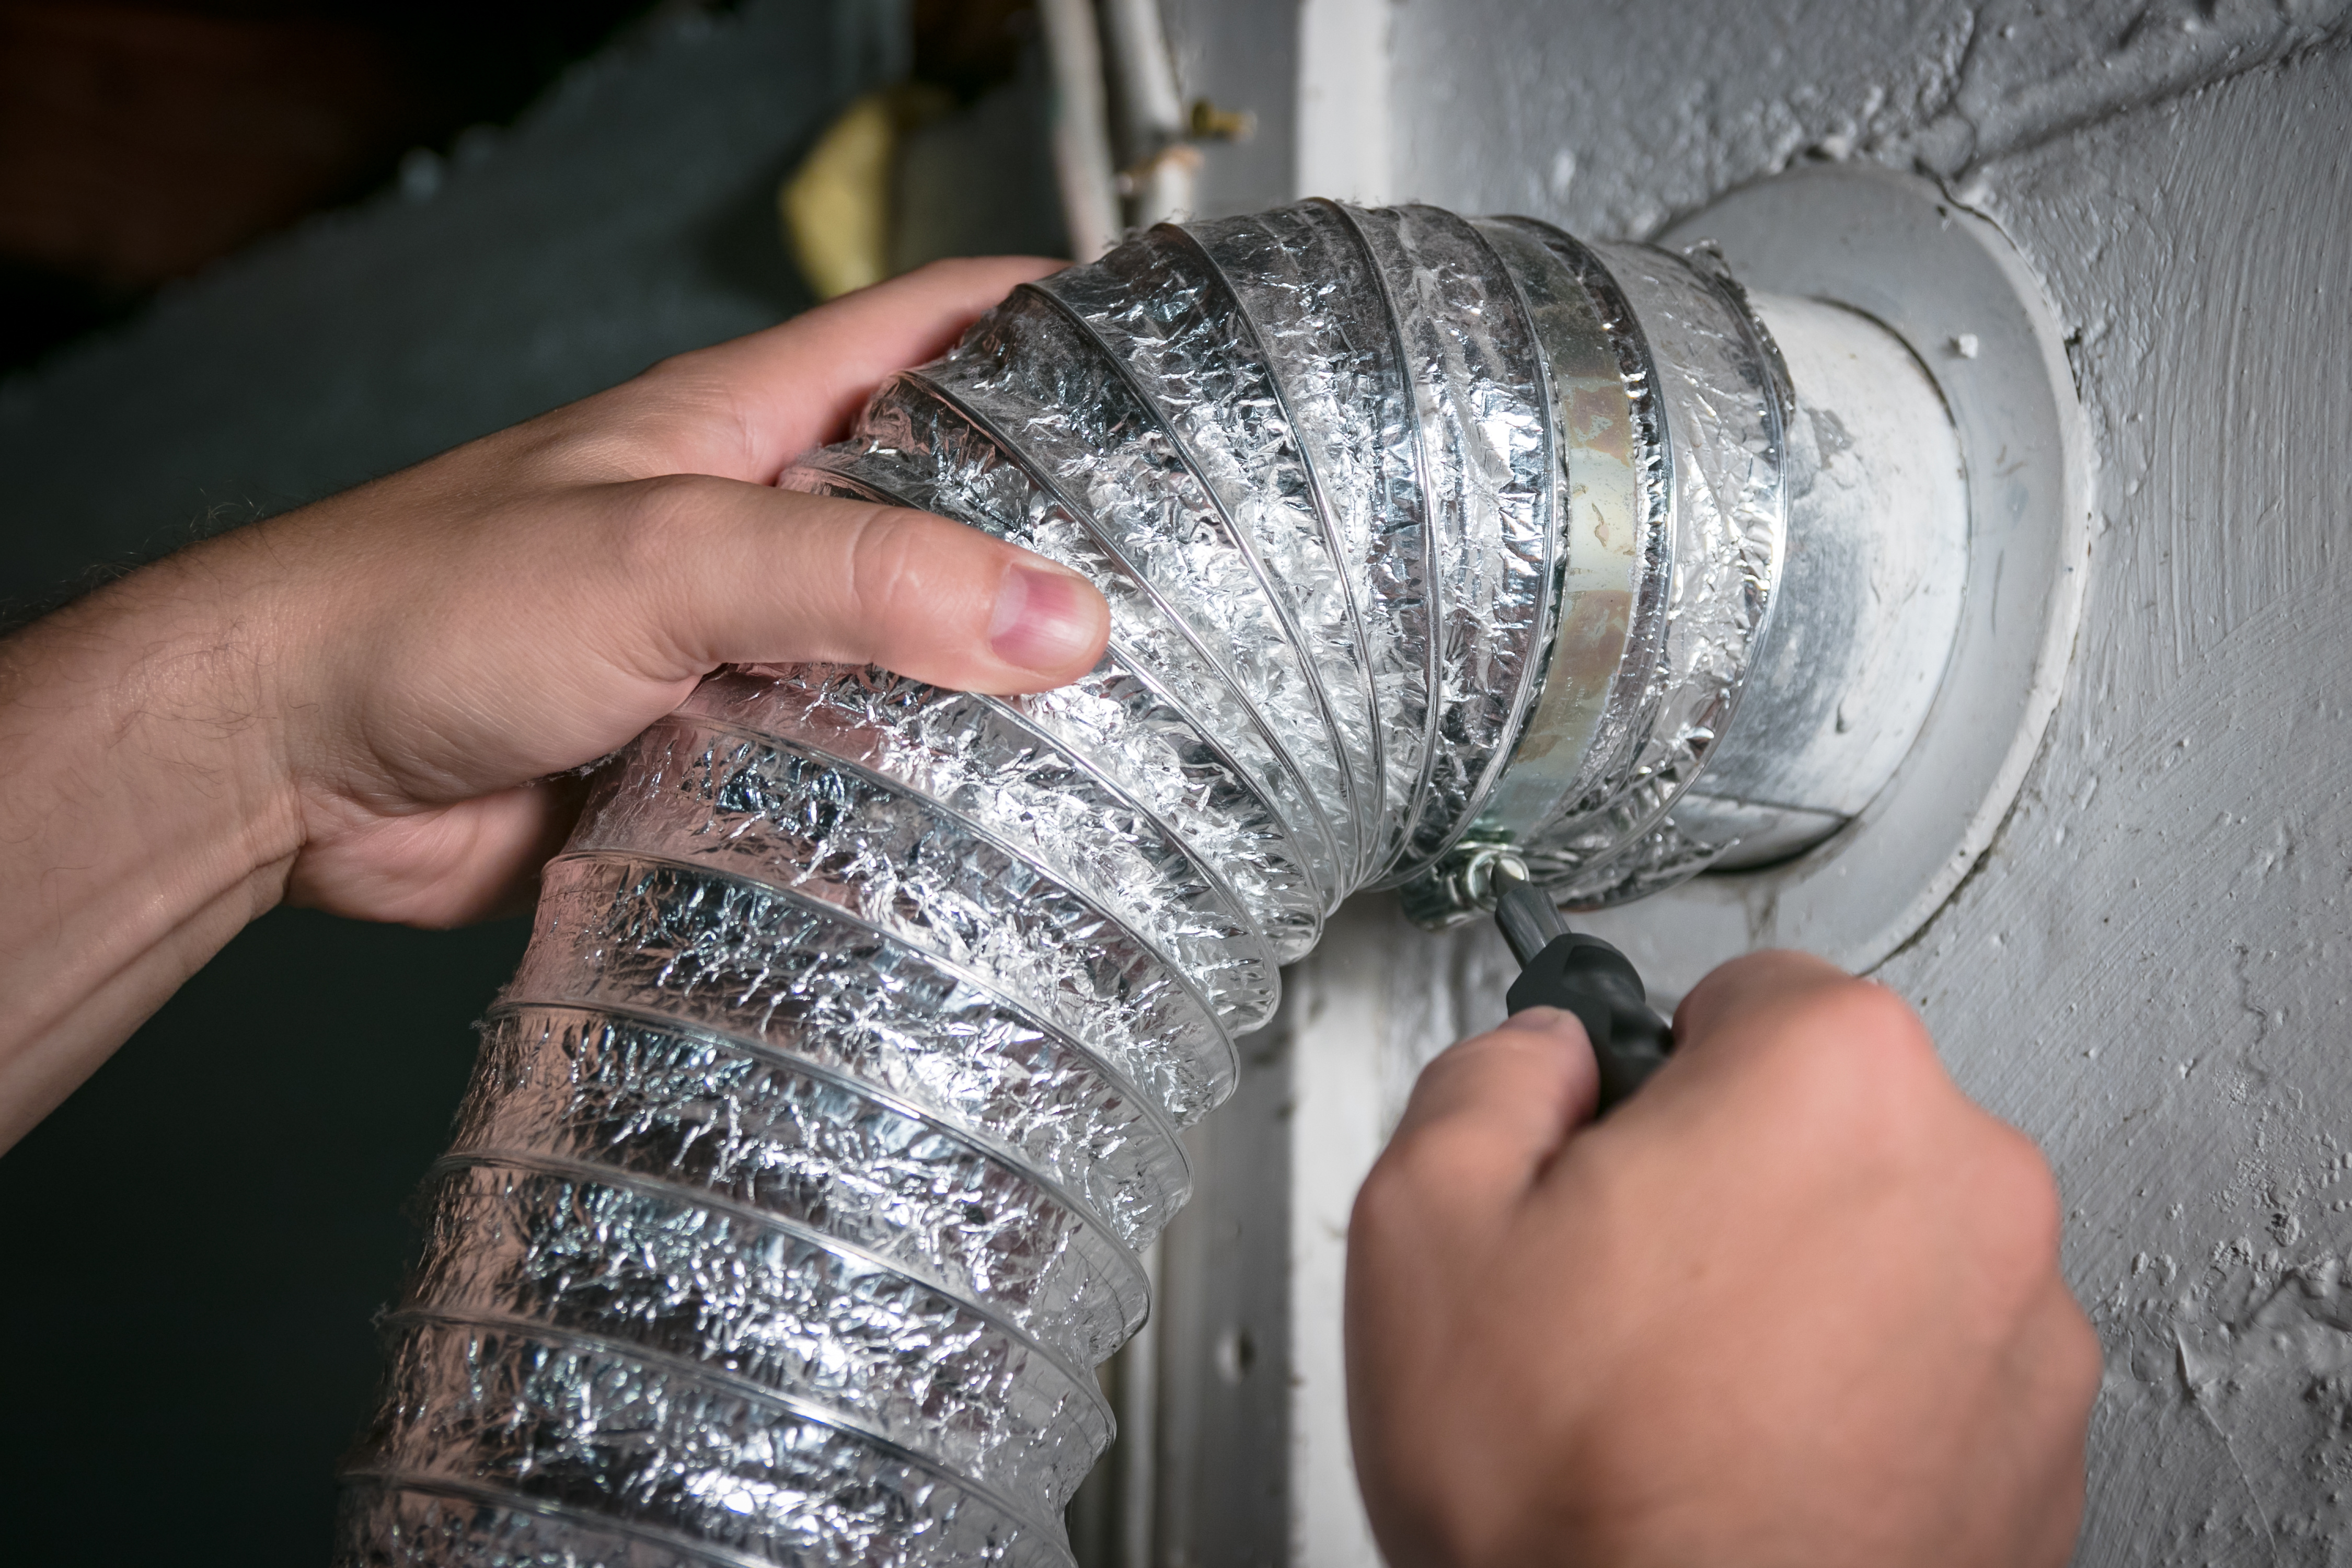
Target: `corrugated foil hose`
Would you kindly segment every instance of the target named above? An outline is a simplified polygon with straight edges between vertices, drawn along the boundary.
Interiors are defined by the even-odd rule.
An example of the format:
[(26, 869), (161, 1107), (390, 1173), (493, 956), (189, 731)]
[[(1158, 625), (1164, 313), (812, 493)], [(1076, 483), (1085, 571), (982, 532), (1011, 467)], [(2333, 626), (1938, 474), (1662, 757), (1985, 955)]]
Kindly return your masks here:
[(1214, 1107), (1234, 1081), (1234, 1037), (1270, 1016), (1278, 974), (1351, 889), (1391, 883), (1432, 921), (1472, 910), (1486, 858), (1506, 847), (1567, 899), (1634, 897), (1717, 858), (1762, 806), (1676, 801), (1714, 752), (1742, 684), (1803, 683), (1835, 637), (1776, 650), (1763, 634), (1788, 536), (1790, 494), (1822, 459), (1791, 418), (1812, 374), (1832, 403), (1870, 359), (1870, 401), (1935, 396), (1889, 339), (1829, 306), (1749, 300), (1706, 258), (1580, 243), (1538, 223), (1314, 204), (1160, 229), (1008, 298), (948, 357), (883, 385), (847, 443), (812, 455), (787, 483), (941, 511), (1083, 570), (1113, 605), (1109, 652), (1077, 685), (1029, 698), (980, 698), (838, 667), (722, 671), (609, 767), (568, 848), (549, 866), (530, 949), (491, 1015), (452, 1148), (431, 1175), (423, 1259), (389, 1321), (384, 1404), (350, 1465), (340, 1562), (544, 1568), (1069, 1563), (1059, 1511), (1113, 1431), (1092, 1371), (1145, 1317), (1144, 1250), (1188, 1194), (1179, 1129)]

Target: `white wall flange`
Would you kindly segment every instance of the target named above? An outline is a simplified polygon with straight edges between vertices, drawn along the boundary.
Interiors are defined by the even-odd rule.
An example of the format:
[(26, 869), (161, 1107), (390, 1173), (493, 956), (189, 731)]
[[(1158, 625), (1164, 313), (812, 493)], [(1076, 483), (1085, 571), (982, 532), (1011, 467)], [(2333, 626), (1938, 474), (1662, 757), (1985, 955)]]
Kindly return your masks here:
[(1912, 349), (1947, 402), (1958, 437), (1969, 491), (1969, 540), (1960, 626), (1936, 700), (1908, 752), (1886, 786), (1837, 835), (1795, 859), (1755, 871), (1706, 875), (1636, 903), (1584, 916), (1581, 923), (1629, 952), (1661, 999), (1675, 999), (1717, 962), (1765, 946), (1804, 948), (1859, 973), (1873, 969), (1927, 924), (1991, 844), (2033, 761), (2060, 693), (2083, 602), (2093, 503), (2089, 444), (2059, 324), (2032, 275), (1995, 225), (1957, 205), (1933, 183), (1869, 165), (1805, 167), (1737, 190), (1656, 237), (1670, 247), (1711, 241), (1749, 290), (1830, 301), (1871, 316)]

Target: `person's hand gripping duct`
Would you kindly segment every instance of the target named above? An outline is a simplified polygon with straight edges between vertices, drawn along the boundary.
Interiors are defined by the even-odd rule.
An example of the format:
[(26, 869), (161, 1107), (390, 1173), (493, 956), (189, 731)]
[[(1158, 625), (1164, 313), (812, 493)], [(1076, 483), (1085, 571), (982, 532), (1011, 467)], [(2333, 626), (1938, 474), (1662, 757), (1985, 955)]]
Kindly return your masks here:
[[(1890, 566), (1836, 532), (1877, 525), (1869, 431), (1951, 446), (1936, 391), (1897, 341), (1835, 306), (1746, 296), (1717, 264), (1641, 246), (1586, 246), (1538, 222), (1314, 204), (1157, 230), (1013, 295), (944, 359), (887, 382), (846, 443), (811, 455), (787, 484), (943, 512), (1079, 569), (1111, 603), (1109, 651), (1076, 686), (1028, 698), (971, 697), (859, 668), (725, 670), (607, 768), (569, 847), (548, 868), (530, 950), (493, 1010), (452, 1148), (432, 1174), (424, 1258), (387, 1323), (392, 1371), (381, 1412), (350, 1465), (339, 1560), (349, 1565), (1068, 1564), (1060, 1510), (1113, 1432), (1093, 1374), (1149, 1310), (1141, 1254), (1188, 1194), (1179, 1129), (1214, 1108), (1234, 1082), (1234, 1037), (1270, 1017), (1279, 977), (1351, 890), (1394, 884), (1424, 921), (1474, 912), (1501, 856), (1562, 902), (1633, 899), (1716, 863), (1790, 855), (1830, 834), (1885, 776), (1936, 684), (1937, 627), (1912, 628), (1925, 676), (1895, 682), (1871, 654), (1872, 710), (1815, 722), (1817, 689), (1863, 660)], [(1805, 605), (1775, 603), (1811, 525), (1822, 531)], [(1897, 564), (1924, 580), (1953, 564), (1925, 548)]]

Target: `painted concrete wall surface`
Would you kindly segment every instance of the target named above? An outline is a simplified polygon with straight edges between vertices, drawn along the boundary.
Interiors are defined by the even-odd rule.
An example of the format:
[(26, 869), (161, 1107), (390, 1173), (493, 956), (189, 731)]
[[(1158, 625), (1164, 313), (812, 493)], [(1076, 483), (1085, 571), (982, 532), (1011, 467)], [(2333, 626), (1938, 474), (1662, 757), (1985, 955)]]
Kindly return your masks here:
[[(1631, 7), (1559, 0), (1405, 0), (1368, 20), (1392, 26), (1391, 193), (1474, 211), (1529, 211), (1593, 237), (1639, 236), (1799, 159), (1874, 159), (1934, 173), (2016, 242), (2063, 323), (2097, 458), (2095, 535), (2083, 627), (2044, 750), (1991, 850), (1926, 930), (1877, 973), (1920, 1005), (1964, 1087), (2044, 1143), (2068, 1199), (2067, 1268), (2109, 1347), (2081, 1564), (2352, 1564), (2352, 8), (2340, 4), (1687, 4)], [(1377, 906), (1353, 913), (1294, 978), (1351, 1033), (1391, 1117), (1416, 1064), (1461, 1033), (1497, 1021), (1509, 963), (1483, 929), (1429, 937)], [(1329, 1090), (1327, 1030), (1294, 1013), (1300, 1113)], [(1332, 1321), (1302, 1276), (1292, 1308), (1294, 1349), (1310, 1373)], [(1294, 1540), (1294, 1561), (1335, 1563), (1372, 1559), (1327, 1531)], [(1303, 1457), (1318, 1424), (1295, 1417)], [(1295, 1520), (1328, 1505), (1297, 1496)]]

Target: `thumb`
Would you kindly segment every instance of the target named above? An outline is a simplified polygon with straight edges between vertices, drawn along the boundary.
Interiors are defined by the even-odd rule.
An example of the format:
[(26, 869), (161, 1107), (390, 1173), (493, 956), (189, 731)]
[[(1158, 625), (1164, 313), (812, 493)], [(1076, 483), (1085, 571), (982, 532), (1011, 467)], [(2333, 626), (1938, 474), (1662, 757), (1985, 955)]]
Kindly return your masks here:
[(943, 688), (994, 693), (1042, 690), (1076, 679), (1098, 660), (1107, 640), (1108, 607), (1092, 584), (1061, 565), (933, 514), (699, 475), (675, 475), (557, 492), (503, 506), (492, 521), (388, 531), (375, 525), (386, 506), (362, 490), (231, 535), (211, 551), (308, 561), (309, 573), (268, 572), (295, 652), (283, 660), (290, 764), (332, 797), (444, 805), (521, 784), (603, 757), (676, 707), (705, 674), (725, 664), (871, 663)]
[(656, 496), (650, 547), (608, 565), (608, 587), (625, 603), (623, 621), (635, 620), (654, 679), (684, 679), (724, 663), (820, 662), (876, 665), (940, 687), (999, 694), (1043, 689), (1066, 683), (1095, 666), (1108, 641), (1108, 606), (1092, 584), (1064, 566), (960, 523), (919, 511), (698, 476), (675, 476), (642, 483)]

